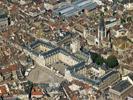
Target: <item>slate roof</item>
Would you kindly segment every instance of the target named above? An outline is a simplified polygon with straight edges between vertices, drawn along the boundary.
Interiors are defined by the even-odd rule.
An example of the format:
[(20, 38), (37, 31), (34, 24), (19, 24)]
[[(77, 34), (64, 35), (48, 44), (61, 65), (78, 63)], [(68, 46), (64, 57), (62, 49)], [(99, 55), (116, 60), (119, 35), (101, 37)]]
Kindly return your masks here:
[(55, 46), (50, 43), (40, 40), (35, 40), (37, 41), (32, 42), (30, 46), (31, 48), (35, 48), (35, 47), (40, 45), (44, 45), (50, 48), (54, 48)]
[[(65, 55), (70, 56), (75, 60), (79, 62), (82, 61), (82, 60), (78, 58), (73, 54), (69, 52), (62, 48), (58, 47), (55, 46), (50, 43), (39, 40), (35, 40), (37, 41), (31, 42), (33, 43), (28, 46), (24, 46), (24, 48), (33, 53), (33, 54), (38, 56), (41, 55), (45, 58), (49, 57), (58, 53), (63, 53)], [(40, 45), (42, 45), (49, 46), (47, 47), (52, 49), (46, 52), (38, 52), (34, 50), (31, 50), (37, 46)]]
[(133, 82), (133, 73), (129, 73), (128, 76)]
[(8, 16), (7, 15), (6, 12), (2, 9), (0, 9), (0, 18), (4, 18)]
[(103, 81), (110, 77), (112, 75), (118, 73), (118, 71), (109, 71), (109, 72), (105, 74), (105, 75), (101, 77), (101, 81)]
[(119, 82), (114, 86), (111, 88), (121, 93), (122, 92), (132, 86), (132, 84), (127, 80), (122, 80)]
[(130, 2), (131, 3), (133, 3), (133, 0), (122, 0), (121, 4), (122, 2), (122, 4), (126, 4)]

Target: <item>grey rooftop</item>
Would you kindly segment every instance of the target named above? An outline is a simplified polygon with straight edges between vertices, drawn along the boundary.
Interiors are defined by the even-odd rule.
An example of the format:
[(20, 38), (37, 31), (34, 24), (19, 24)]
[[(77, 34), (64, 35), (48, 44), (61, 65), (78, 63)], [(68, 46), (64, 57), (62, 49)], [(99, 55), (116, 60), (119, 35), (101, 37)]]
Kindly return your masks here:
[(120, 92), (120, 93), (127, 89), (131, 86), (133, 85), (127, 80), (122, 80), (119, 82), (114, 86), (111, 88), (114, 89), (116, 91)]

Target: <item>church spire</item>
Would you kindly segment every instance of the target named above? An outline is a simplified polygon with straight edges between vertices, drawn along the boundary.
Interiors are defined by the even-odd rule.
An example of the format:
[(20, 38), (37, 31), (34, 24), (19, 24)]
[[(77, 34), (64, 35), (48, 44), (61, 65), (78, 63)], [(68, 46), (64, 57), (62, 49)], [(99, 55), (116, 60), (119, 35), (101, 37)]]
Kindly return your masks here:
[(106, 34), (105, 30), (105, 26), (104, 17), (102, 16), (100, 16), (99, 25), (98, 30), (99, 38), (98, 36), (99, 40), (103, 40), (104, 36), (105, 38), (106, 36), (105, 32)]

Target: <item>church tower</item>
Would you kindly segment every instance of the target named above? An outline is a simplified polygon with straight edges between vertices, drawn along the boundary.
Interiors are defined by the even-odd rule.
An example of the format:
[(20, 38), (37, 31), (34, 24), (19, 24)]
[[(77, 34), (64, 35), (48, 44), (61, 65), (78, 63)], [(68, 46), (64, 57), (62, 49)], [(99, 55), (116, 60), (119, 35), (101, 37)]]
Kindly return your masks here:
[(106, 31), (105, 24), (103, 16), (101, 16), (99, 21), (98, 32), (98, 39), (99, 41), (103, 40), (104, 37), (106, 37)]

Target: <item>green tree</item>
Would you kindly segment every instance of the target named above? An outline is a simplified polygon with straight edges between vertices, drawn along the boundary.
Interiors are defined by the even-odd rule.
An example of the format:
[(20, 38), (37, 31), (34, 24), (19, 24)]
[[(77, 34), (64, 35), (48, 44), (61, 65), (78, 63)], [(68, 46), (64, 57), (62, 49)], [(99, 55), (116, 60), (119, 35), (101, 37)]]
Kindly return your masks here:
[(102, 56), (96, 53), (91, 53), (91, 58), (94, 64), (95, 63), (98, 65), (102, 65), (104, 62), (104, 60)]
[(31, 99), (31, 92), (33, 87), (33, 83), (30, 81), (26, 82), (28, 83), (27, 91), (29, 95), (29, 100)]
[(106, 13), (108, 11), (107, 7), (105, 7), (104, 10)]
[(113, 68), (119, 65), (117, 58), (113, 55), (110, 55), (106, 60), (105, 62), (106, 64), (109, 68)]
[(93, 62), (94, 63), (95, 63), (98, 56), (98, 54), (96, 53), (91, 53), (91, 58)]
[(99, 65), (103, 65), (104, 61), (103, 57), (102, 57), (99, 55), (96, 60), (96, 64)]
[(21, 99), (17, 97), (16, 100), (21, 100)]
[(103, 17), (104, 16), (104, 12), (100, 12), (100, 16)]
[(128, 18), (127, 16), (127, 21), (130, 22), (132, 22), (133, 20), (131, 19), (133, 19), (130, 15)]
[(121, 24), (125, 24), (126, 22), (127, 21), (123, 18), (121, 18)]
[(116, 12), (113, 12), (113, 16), (117, 15), (116, 14)]

